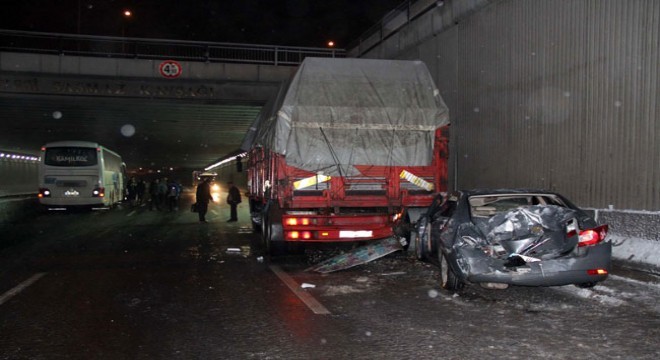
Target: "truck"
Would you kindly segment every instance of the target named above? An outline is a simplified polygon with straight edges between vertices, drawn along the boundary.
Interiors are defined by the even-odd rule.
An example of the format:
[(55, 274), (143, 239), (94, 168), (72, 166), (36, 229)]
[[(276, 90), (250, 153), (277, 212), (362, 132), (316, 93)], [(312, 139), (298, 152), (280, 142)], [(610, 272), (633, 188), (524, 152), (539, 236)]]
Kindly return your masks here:
[(247, 153), (247, 188), (252, 224), (255, 231), (260, 231), (266, 251), (271, 254), (288, 253), (301, 244), (343, 242), (366, 243), (395, 236), (404, 246), (410, 243), (412, 225), (433, 201), (437, 193), (447, 191), (447, 173), (449, 113), (427, 67), (422, 61), (307, 57), (290, 79), (282, 84), (277, 94), (263, 108), (244, 138), (241, 149)]

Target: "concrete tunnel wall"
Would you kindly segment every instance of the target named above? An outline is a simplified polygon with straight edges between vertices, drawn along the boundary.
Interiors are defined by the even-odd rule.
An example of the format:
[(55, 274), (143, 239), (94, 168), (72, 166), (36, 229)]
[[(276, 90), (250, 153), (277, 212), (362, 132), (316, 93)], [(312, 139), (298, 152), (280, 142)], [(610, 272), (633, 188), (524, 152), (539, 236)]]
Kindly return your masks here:
[(660, 265), (660, 118), (657, 111), (660, 98), (658, 70), (660, 66), (660, 1), (483, 0), (446, 0), (438, 3), (421, 0), (414, 4), (429, 4), (424, 13), (405, 13), (383, 20), (382, 29), (347, 52), (352, 56), (370, 58), (423, 60), (429, 68), (441, 94), (450, 109), (451, 132), (450, 149), (451, 188), (540, 188), (561, 192), (581, 207), (590, 209), (600, 222), (609, 224), (616, 257)]
[(0, 150), (0, 224), (9, 223), (23, 218), (35, 213), (38, 205), (36, 195), (38, 191), (38, 161), (34, 160), (12, 158), (5, 155), (11, 153)]
[[(0, 157), (0, 197), (34, 194), (38, 193), (38, 161), (34, 160), (15, 159), (4, 157)], [(7, 154), (10, 152), (5, 152), (0, 149), (0, 154)]]

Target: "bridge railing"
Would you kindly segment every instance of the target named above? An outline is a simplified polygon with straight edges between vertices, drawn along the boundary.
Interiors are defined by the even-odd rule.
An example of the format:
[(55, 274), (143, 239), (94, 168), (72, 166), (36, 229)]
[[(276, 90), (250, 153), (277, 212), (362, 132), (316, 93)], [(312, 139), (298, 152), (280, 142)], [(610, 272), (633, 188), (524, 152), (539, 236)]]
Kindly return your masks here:
[[(408, 24), (410, 21), (423, 14), (433, 7), (437, 7), (444, 6), (444, 0), (409, 0), (403, 2), (398, 6), (387, 14), (376, 24), (364, 32), (355, 40), (347, 45), (348, 57), (360, 57)], [(473, 3), (473, 0), (468, 3)]]
[(274, 65), (299, 65), (305, 57), (346, 57), (345, 49), (337, 49), (262, 45), (154, 39), (113, 37), (5, 30), (0, 30), (0, 51), (40, 53), (67, 55), (127, 58), (215, 62), (229, 62)]

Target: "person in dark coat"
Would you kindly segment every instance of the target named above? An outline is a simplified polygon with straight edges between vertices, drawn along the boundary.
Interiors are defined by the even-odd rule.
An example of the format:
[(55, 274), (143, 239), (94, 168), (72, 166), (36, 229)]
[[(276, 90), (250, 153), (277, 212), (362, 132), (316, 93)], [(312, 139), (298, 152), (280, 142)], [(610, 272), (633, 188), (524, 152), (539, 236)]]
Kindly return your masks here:
[(137, 201), (138, 205), (142, 205), (143, 202), (146, 189), (146, 184), (144, 180), (140, 179), (137, 184)]
[(128, 183), (127, 188), (127, 195), (129, 203), (131, 206), (135, 206), (137, 202), (136, 203), (137, 197), (137, 187), (138, 183), (135, 177), (131, 177)]
[(200, 222), (206, 223), (205, 216), (208, 210), (208, 205), (211, 200), (212, 203), (213, 199), (211, 194), (210, 183), (211, 178), (205, 178), (203, 182), (198, 185), (196, 191), (196, 198), (197, 210)]
[(229, 189), (228, 191), (227, 202), (230, 206), (230, 218), (228, 222), (237, 222), (237, 207), (240, 202), (241, 204), (241, 197), (239, 189), (230, 181), (228, 183)]
[(149, 189), (150, 198), (149, 205), (149, 210), (153, 210), (155, 206), (156, 210), (160, 210), (160, 205), (158, 201), (158, 195), (159, 179), (153, 179), (150, 184)]
[(170, 212), (178, 210), (178, 204), (181, 191), (181, 188), (178, 182), (172, 179), (167, 185), (168, 186), (167, 195), (167, 202)]
[(169, 182), (167, 177), (166, 177), (159, 181), (158, 186), (158, 209), (160, 210), (162, 206), (163, 210), (167, 205), (167, 196), (168, 186), (167, 186)]

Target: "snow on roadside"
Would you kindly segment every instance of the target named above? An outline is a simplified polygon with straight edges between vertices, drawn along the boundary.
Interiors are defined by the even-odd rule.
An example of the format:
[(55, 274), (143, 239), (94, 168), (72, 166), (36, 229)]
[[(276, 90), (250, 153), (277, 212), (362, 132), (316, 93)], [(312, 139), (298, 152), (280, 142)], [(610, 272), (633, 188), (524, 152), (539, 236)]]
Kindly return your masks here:
[(558, 291), (562, 292), (578, 297), (585, 299), (590, 299), (595, 300), (604, 305), (615, 307), (627, 304), (625, 300), (615, 297), (599, 293), (591, 289), (580, 288), (573, 286), (564, 286), (553, 288)]
[(598, 284), (592, 288), (585, 289), (572, 286), (565, 286), (553, 288), (555, 290), (569, 295), (588, 300), (594, 300), (604, 305), (611, 307), (617, 307), (623, 305), (627, 305), (635, 307), (640, 306), (647, 308), (657, 313), (660, 313), (660, 304), (656, 300), (660, 294), (660, 282), (648, 281), (642, 281), (622, 276), (614, 275), (609, 275), (608, 280)]
[(633, 279), (621, 276), (613, 275), (610, 274), (608, 277), (615, 280), (623, 281), (638, 285), (653, 287), (660, 290), (660, 283), (656, 282), (647, 282)]
[(660, 269), (660, 242), (641, 238), (628, 237), (610, 233), (607, 238), (607, 239), (612, 241), (613, 247), (612, 258), (653, 266)]

